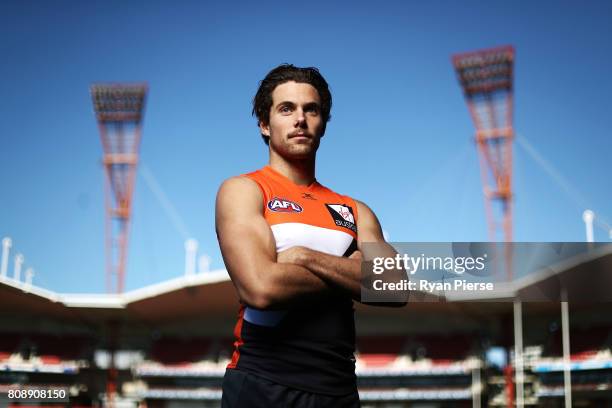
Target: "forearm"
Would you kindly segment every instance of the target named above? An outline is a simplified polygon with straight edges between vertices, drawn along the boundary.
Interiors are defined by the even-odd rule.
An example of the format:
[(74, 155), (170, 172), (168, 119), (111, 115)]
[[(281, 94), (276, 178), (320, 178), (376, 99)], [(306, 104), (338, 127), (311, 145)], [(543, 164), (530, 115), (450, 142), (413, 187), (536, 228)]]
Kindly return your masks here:
[(360, 285), (361, 275), (361, 264), (360, 260), (337, 256), (332, 255), (317, 251), (304, 248), (296, 259), (296, 264), (305, 268), (313, 274), (324, 281), (349, 293), (352, 298), (359, 301), (361, 296), (361, 289)]
[[(349, 293), (354, 300), (376, 306), (391, 307), (401, 307), (408, 301), (408, 291), (388, 292), (382, 293), (374, 290), (371, 280), (375, 275), (366, 274), (366, 280), (362, 275), (362, 260), (331, 255), (305, 248), (301, 248), (295, 257), (295, 264), (303, 266), (324, 281)], [(377, 278), (386, 282), (395, 282), (406, 278), (405, 270), (400, 269), (387, 271), (385, 276), (376, 275)], [(366, 261), (365, 267), (371, 269), (371, 261)], [(371, 302), (366, 300), (376, 300)]]
[(282, 308), (299, 301), (309, 298), (320, 296), (330, 292), (333, 289), (324, 280), (305, 267), (299, 265), (288, 263), (272, 263), (269, 269), (264, 272), (266, 277), (262, 277), (261, 299), (262, 303), (260, 305), (262, 309), (277, 308)]

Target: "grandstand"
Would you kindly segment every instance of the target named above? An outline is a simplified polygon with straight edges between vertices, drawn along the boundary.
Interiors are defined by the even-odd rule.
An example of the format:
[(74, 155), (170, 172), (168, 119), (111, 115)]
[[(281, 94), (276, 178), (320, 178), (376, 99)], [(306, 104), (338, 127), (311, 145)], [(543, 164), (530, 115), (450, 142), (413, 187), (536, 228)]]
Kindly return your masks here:
[[(220, 384), (232, 350), (232, 333), (239, 302), (225, 270), (186, 276), (122, 294), (59, 294), (3, 276), (0, 281), (0, 399), (5, 406), (19, 406), (19, 402), (7, 400), (8, 389), (63, 389), (71, 407), (113, 406), (118, 407), (218, 407), (221, 395)], [(412, 302), (403, 309), (376, 308), (356, 304), (358, 386), (363, 407), (458, 407), (507, 406), (509, 390), (513, 389), (513, 348), (512, 303), (497, 298), (434, 303)], [(570, 303), (571, 372), (573, 399), (577, 406), (611, 406), (612, 400), (612, 310), (610, 303), (575, 303)], [(524, 303), (524, 330), (525, 406), (563, 407), (563, 372), (559, 304), (554, 302)], [(558, 281), (612, 268), (612, 254), (604, 253), (554, 273)], [(527, 293), (547, 283), (551, 276), (512, 287), (513, 294)], [(494, 348), (503, 349), (509, 357), (499, 363), (487, 357)], [(27, 406), (66, 406), (67, 402), (29, 401)], [(118, 396), (111, 402), (106, 395), (115, 388)]]

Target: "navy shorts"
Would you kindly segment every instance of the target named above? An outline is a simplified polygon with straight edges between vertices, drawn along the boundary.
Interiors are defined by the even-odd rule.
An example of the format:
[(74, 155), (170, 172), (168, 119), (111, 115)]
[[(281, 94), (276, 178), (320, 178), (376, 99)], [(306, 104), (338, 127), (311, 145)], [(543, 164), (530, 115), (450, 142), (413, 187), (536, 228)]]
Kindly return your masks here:
[(360, 408), (360, 403), (357, 391), (347, 395), (339, 396), (332, 396), (313, 393), (284, 386), (249, 373), (235, 369), (228, 369), (225, 374), (222, 387), (222, 408), (329, 408)]

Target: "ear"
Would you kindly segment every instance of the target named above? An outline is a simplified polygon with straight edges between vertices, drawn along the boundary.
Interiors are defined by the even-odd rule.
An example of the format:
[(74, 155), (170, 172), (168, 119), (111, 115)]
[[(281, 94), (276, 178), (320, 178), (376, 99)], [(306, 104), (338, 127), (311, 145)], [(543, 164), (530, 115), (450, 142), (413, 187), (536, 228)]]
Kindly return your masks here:
[(261, 121), (260, 120), (259, 125), (260, 131), (262, 135), (269, 137), (270, 137), (270, 129), (269, 125), (265, 124)]

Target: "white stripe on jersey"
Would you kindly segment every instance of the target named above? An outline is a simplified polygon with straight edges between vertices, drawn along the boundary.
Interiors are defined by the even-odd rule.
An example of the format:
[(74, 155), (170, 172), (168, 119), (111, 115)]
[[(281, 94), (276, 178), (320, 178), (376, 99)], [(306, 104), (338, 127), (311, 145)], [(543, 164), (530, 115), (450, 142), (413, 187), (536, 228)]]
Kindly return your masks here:
[(294, 246), (301, 246), (328, 254), (338, 256), (343, 256), (353, 241), (353, 237), (348, 233), (336, 230), (300, 223), (283, 223), (270, 226), (276, 241), (276, 251), (280, 252)]

